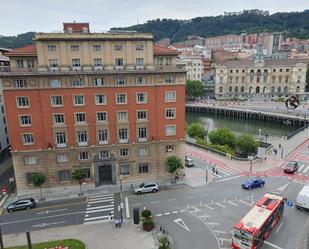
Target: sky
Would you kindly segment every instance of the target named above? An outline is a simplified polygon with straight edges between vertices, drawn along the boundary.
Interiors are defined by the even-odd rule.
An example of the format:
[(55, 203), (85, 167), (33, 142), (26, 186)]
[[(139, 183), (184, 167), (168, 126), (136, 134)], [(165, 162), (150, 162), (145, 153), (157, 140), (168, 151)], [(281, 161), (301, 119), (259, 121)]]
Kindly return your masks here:
[(240, 11), (246, 9), (259, 9), (268, 10), (270, 13), (281, 12), (302, 11), (309, 8), (309, 0), (0, 0), (0, 35), (15, 35), (30, 31), (43, 32), (62, 31), (62, 22), (89, 22), (91, 30), (98, 31), (106, 31), (113, 27), (124, 27), (143, 23), (147, 21), (159, 18), (180, 19), (189, 19), (200, 16), (215, 16), (225, 13), (223, 12)]

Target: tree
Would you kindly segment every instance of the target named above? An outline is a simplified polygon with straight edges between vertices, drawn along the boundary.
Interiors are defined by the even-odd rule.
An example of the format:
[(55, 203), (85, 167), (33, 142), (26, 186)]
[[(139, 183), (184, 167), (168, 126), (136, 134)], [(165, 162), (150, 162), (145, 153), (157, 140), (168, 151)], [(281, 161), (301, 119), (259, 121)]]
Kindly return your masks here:
[(182, 166), (182, 162), (181, 159), (173, 155), (173, 156), (168, 157), (166, 161), (166, 165), (169, 173), (174, 173)]
[(222, 128), (218, 129), (209, 133), (209, 139), (212, 144), (225, 145), (227, 145), (232, 148), (235, 148), (236, 144), (236, 138), (235, 134), (231, 132), (228, 128)]
[(188, 80), (187, 82), (186, 80), (186, 95), (189, 97), (198, 97), (203, 95), (204, 89), (202, 82), (200, 81), (195, 80), (193, 81)]
[(84, 169), (75, 169), (72, 174), (72, 179), (78, 181), (78, 182), (80, 186), (80, 192), (82, 195), (82, 187), (81, 187), (83, 180), (86, 176), (86, 173)]
[(258, 148), (258, 142), (254, 140), (254, 138), (249, 134), (243, 134), (237, 138), (237, 149), (241, 156), (246, 157), (251, 154), (256, 153)]
[(42, 195), (41, 186), (45, 183), (46, 179), (46, 177), (43, 173), (39, 172), (36, 172), (32, 175), (31, 180), (32, 182), (35, 187), (39, 187), (40, 189), (40, 193), (41, 199), (43, 199)]
[(169, 249), (171, 248), (170, 243), (170, 241), (167, 236), (162, 236), (158, 239), (159, 245), (158, 249)]
[(204, 139), (205, 136), (207, 132), (202, 123), (196, 122), (197, 123), (192, 123), (189, 125), (187, 125), (186, 130), (188, 135), (193, 138), (199, 138)]

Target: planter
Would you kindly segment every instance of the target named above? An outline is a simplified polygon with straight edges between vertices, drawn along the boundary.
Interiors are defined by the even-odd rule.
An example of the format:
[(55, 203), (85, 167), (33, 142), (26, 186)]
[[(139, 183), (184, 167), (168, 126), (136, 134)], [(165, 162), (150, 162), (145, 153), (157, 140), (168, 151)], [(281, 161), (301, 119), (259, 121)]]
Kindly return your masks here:
[(143, 229), (148, 232), (149, 232), (155, 227), (153, 222), (144, 222), (143, 225)]

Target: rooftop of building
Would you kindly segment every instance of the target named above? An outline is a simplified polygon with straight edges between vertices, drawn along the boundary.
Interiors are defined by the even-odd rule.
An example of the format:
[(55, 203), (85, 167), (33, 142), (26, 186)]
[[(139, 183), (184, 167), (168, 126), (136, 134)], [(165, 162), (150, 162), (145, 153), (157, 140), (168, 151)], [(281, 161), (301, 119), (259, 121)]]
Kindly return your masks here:
[(4, 54), (9, 57), (18, 56), (36, 56), (37, 54), (37, 50), (35, 44), (28, 44), (30, 45), (26, 45), (26, 46), (14, 49), (11, 51), (7, 53)]
[(154, 55), (168, 55), (175, 56), (179, 55), (179, 52), (175, 50), (169, 48), (161, 47), (163, 46), (154, 45), (153, 47), (153, 51)]
[[(306, 61), (305, 60), (293, 59), (265, 59), (264, 62), (264, 67), (281, 66), (293, 66), (297, 64), (298, 63), (306, 63)], [(252, 59), (242, 59), (238, 60), (227, 60), (219, 63), (219, 66), (223, 66), (228, 68), (235, 67), (255, 67), (255, 61)]]

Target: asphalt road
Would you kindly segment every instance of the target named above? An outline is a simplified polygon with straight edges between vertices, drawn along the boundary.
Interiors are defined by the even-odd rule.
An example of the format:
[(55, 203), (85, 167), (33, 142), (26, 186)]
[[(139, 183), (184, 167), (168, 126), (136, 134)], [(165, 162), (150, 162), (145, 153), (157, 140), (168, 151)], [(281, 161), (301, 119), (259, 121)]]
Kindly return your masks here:
[[(175, 241), (177, 249), (198, 248), (220, 249), (229, 247), (230, 243), (232, 226), (237, 222), (250, 210), (251, 206), (267, 192), (272, 191), (280, 192), (290, 200), (294, 201), (297, 194), (303, 185), (298, 183), (290, 182), (286, 177), (272, 177), (266, 178), (266, 185), (262, 188), (247, 191), (240, 188), (240, 183), (246, 179), (247, 178), (243, 177), (226, 181), (224, 183), (214, 182), (208, 185), (192, 189), (184, 186), (176, 188), (170, 191), (163, 191), (153, 194), (138, 196), (129, 196), (130, 212), (132, 214), (132, 209), (137, 207), (142, 210), (145, 207), (149, 208), (154, 214), (156, 223), (163, 226), (171, 235)], [(293, 208), (288, 208), (286, 205), (284, 216), (266, 242), (262, 249), (288, 249), (295, 248), (301, 238), (301, 232), (305, 228), (305, 224), (308, 219), (308, 214)]]

